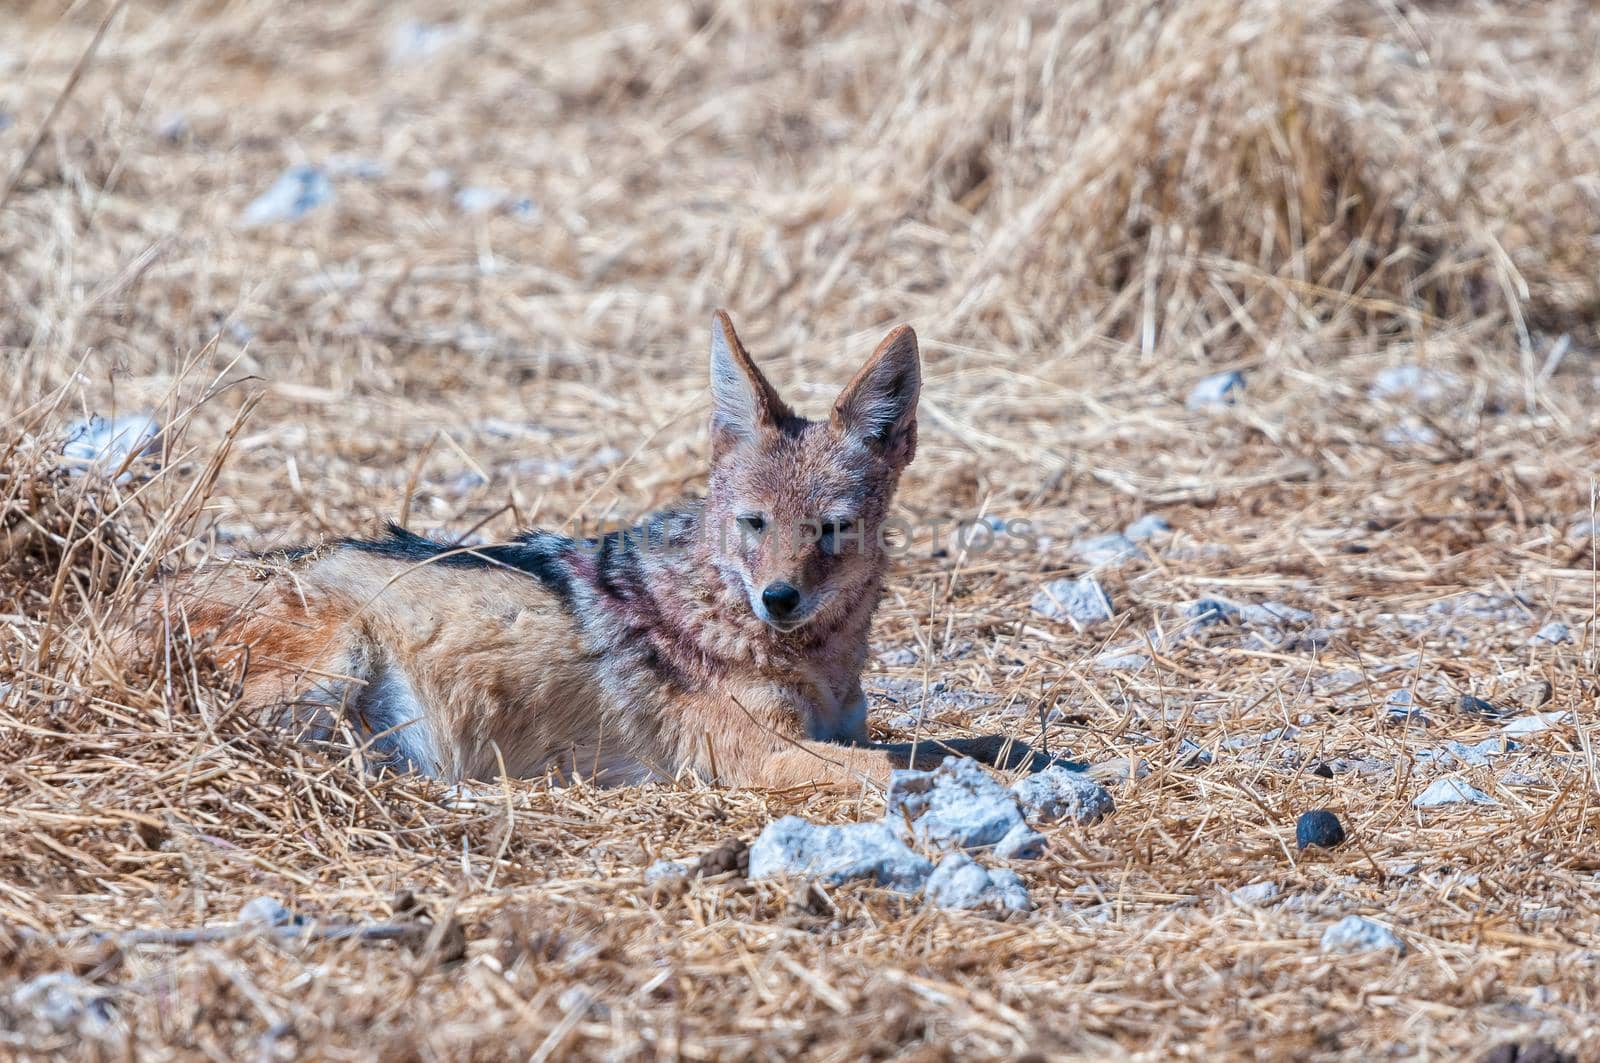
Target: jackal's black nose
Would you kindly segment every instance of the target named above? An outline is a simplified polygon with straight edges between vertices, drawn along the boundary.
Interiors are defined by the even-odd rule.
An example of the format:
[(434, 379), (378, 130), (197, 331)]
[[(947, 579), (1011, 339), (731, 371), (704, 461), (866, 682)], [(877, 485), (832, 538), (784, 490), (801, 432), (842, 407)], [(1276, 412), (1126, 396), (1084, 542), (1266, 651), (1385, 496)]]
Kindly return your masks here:
[(762, 602), (770, 614), (776, 619), (786, 619), (799, 604), (801, 599), (800, 590), (788, 583), (779, 581), (767, 585), (762, 592)]

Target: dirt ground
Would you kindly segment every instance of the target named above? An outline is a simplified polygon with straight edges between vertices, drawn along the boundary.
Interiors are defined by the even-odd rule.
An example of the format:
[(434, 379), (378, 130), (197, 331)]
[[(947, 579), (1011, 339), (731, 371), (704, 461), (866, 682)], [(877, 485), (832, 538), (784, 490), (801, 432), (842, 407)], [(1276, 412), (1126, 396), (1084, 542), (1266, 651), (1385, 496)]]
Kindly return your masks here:
[[(1600, 465), (1600, 13), (1585, 2), (922, 2), (446, 3), (0, 2), (0, 1053), (69, 1059), (1464, 1058), (1537, 1042), (1599, 1060), (1600, 768), (1595, 759), (1596, 472)], [(859, 883), (813, 892), (728, 872), (663, 887), (643, 883), (655, 859), (694, 859), (787, 813), (837, 824), (880, 814), (880, 795), (734, 791), (689, 780), (610, 790), (521, 781), (461, 803), (420, 777), (364, 775), (339, 756), (293, 746), (229, 709), (234, 675), (212, 648), (179, 640), (157, 661), (109, 655), (106, 635), (158, 572), (220, 553), (303, 543), (398, 518), (418, 532), (493, 538), (530, 525), (577, 528), (695, 492), (706, 465), (706, 331), (719, 305), (793, 404), (817, 413), (894, 323), (917, 327), (925, 364), (919, 452), (898, 501), (907, 519), (1025, 518), (1039, 534), (1030, 550), (986, 553), (929, 537), (895, 563), (867, 677), (875, 735), (1001, 730), (1089, 760), (1139, 760), (1099, 824), (1050, 826), (1047, 856), (1015, 863), (1034, 905), (1020, 916), (947, 911)], [(225, 925), (263, 895), (308, 921), (418, 927), (395, 942), (271, 935), (151, 942), (128, 931)], [(119, 470), (84, 471), (64, 442), (82, 418), (151, 412), (165, 425), (157, 455)], [(1088, 574), (1106, 591), (1114, 618), (1085, 626), (1057, 618), (1043, 586)], [(1371, 918), (1404, 946), (1342, 953), (1322, 936), (1347, 915)], [(1296, 848), (1296, 817), (1321, 807), (1339, 815), (1350, 839), (1334, 850)], [(1126, 549), (1100, 538), (1153, 514), (1172, 529)], [(1234, 371), (1243, 383), (1210, 405), (1191, 396)], [(1468, 802), (1416, 807), (1436, 784)]]

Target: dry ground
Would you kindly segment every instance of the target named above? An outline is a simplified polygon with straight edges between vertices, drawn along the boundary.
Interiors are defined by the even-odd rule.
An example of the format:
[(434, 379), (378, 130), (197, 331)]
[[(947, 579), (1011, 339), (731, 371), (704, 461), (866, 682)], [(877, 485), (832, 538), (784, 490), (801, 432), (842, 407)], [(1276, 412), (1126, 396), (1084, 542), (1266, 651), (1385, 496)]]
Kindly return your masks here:
[[(1596, 579), (1583, 528), (1597, 465), (1600, 14), (1582, 2), (1095, 2), (289, 3), (249, 0), (126, 3), (90, 55), (107, 3), (10, 2), (0, 10), (0, 1050), (157, 1059), (947, 1057), (1459, 1058), (1539, 1037), (1597, 1059), (1594, 975), (1600, 968), (1600, 777), (1591, 743)], [(1050, 540), (1024, 556), (913, 553), (898, 566), (876, 636), (877, 730), (921, 700), (944, 730), (999, 724), (1089, 756), (1136, 755), (1149, 765), (1099, 826), (1052, 828), (1050, 856), (1020, 868), (1038, 907), (1024, 919), (937, 912), (853, 886), (809, 904), (727, 875), (652, 897), (640, 873), (654, 857), (692, 857), (789, 811), (839, 821), (875, 813), (877, 797), (721, 791), (688, 781), (608, 792), (520, 783), (462, 810), (419, 778), (362, 778), (345, 763), (280, 744), (229, 711), (227, 671), (181, 640), (159, 662), (106, 659), (104, 625), (156, 568), (217, 551), (298, 542), (400, 514), (414, 529), (494, 535), (645, 508), (693, 488), (704, 462), (704, 330), (720, 304), (800, 406), (818, 410), (891, 323), (914, 322), (927, 359), (922, 448), (901, 500), (907, 514), (1027, 517)], [(404, 888), (434, 913), (440, 933), (402, 946), (238, 940), (179, 948), (108, 944), (107, 931), (229, 922), (245, 899), (270, 893), (312, 920), (388, 920)], [(1084, 571), (1070, 544), (1157, 512), (1178, 531), (1102, 578), (1119, 617), (1081, 633), (1029, 609), (1043, 581)], [(65, 474), (53, 453), (74, 417), (146, 408), (172, 420), (164, 462), (116, 483)], [(1485, 768), (1443, 765), (1425, 753), (1502, 726), (1456, 710), (1467, 692), (1515, 710), (1576, 712)], [(1212, 596), (1293, 604), (1316, 618), (1288, 634), (1218, 627), (1184, 636), (1183, 604)], [(324, 169), (334, 198), (297, 221), (242, 227), (246, 206), (297, 163)], [(1324, 955), (1323, 928), (1350, 912), (1374, 916), (1405, 939), (1406, 954)], [(80, 974), (105, 1000), (55, 1024), (16, 988), (60, 970)], [(1337, 810), (1354, 839), (1331, 854), (1295, 851), (1295, 815), (1315, 806)], [(1230, 368), (1246, 374), (1245, 399), (1213, 413), (1184, 408), (1196, 380)], [(1447, 775), (1472, 781), (1499, 804), (1419, 812), (1412, 798)], [(1368, 392), (1395, 366), (1423, 366), (1436, 396)], [(1148, 668), (1104, 668), (1096, 656), (1154, 633)], [(1429, 724), (1388, 722), (1387, 702), (1409, 690)], [(458, 192), (502, 188), (508, 203), (473, 214)], [(1551, 619), (1571, 625), (1572, 644), (1529, 645)], [(1229, 895), (1259, 881), (1282, 889), (1260, 906)]]

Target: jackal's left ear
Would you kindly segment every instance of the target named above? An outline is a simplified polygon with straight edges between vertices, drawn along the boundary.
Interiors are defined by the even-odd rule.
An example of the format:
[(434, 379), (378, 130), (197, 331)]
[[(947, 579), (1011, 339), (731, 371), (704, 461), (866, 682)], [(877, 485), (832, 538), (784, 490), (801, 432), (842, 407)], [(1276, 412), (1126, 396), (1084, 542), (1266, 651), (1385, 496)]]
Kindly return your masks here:
[(916, 411), (920, 387), (920, 362), (916, 337), (911, 327), (902, 325), (893, 330), (879, 345), (866, 364), (836, 400), (831, 420), (835, 429), (859, 438), (882, 453), (897, 467), (903, 467), (911, 461), (916, 448)]
[(713, 399), (712, 434), (713, 455), (718, 456), (740, 441), (755, 435), (763, 428), (777, 427), (791, 414), (778, 394), (749, 356), (736, 334), (727, 311), (717, 310), (713, 316), (711, 343), (711, 384)]

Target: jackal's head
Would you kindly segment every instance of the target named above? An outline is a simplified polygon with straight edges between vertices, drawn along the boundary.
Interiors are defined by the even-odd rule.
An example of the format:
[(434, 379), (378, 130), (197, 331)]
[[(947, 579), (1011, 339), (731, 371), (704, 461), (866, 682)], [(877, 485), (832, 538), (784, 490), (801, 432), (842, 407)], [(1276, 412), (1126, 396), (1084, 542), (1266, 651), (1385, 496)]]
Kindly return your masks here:
[(707, 542), (717, 568), (730, 586), (742, 591), (755, 615), (778, 631), (789, 632), (820, 619), (843, 616), (867, 595), (875, 595), (886, 561), (884, 522), (899, 476), (915, 454), (920, 368), (916, 337), (908, 326), (892, 330), (835, 402), (828, 420), (813, 422), (792, 413), (745, 351), (726, 312), (718, 311), (712, 325), (711, 361), (713, 462), (705, 509)]

